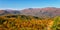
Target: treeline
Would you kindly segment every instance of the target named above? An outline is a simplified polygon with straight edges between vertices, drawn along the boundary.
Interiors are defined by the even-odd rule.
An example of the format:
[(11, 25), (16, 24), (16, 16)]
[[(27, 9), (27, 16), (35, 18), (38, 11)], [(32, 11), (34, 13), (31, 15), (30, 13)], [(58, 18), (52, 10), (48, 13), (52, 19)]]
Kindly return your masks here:
[(0, 16), (0, 30), (60, 30), (60, 16), (55, 17), (51, 18), (41, 18), (33, 16), (20, 15), (3, 15), (5, 16)]

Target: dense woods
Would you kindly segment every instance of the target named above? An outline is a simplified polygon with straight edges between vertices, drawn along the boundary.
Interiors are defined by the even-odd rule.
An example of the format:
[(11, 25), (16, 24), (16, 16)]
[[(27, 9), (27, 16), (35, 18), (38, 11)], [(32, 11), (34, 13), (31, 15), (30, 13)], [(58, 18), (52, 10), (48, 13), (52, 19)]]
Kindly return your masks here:
[(0, 16), (0, 30), (60, 30), (60, 16), (58, 16), (51, 18), (41, 18), (33, 16), (20, 15), (3, 15), (5, 16)]

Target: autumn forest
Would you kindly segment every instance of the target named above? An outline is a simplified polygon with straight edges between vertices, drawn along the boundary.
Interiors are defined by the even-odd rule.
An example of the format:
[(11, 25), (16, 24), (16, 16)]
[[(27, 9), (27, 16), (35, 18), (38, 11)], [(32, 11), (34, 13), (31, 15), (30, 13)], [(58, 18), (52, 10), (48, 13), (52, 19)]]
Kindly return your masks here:
[(0, 16), (0, 30), (60, 30), (60, 16), (58, 16), (51, 18), (41, 18), (33, 16), (20, 15), (3, 15), (5, 16)]

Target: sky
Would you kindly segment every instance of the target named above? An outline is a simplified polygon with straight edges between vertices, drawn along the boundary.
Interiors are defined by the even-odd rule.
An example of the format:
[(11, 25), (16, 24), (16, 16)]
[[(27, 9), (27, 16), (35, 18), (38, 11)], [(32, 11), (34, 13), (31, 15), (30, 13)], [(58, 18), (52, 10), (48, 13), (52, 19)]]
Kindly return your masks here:
[(31, 8), (38, 8), (51, 7), (56, 7), (60, 8), (60, 0), (0, 0), (0, 9), (18, 9)]

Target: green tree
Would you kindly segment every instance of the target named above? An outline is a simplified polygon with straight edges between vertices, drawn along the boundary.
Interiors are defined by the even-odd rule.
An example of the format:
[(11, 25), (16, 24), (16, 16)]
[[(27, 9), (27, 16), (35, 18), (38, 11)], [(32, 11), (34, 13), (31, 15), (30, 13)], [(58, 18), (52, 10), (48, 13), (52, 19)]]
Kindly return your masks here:
[(59, 25), (60, 21), (60, 17), (58, 16), (54, 18), (54, 22), (52, 28), (52, 30), (60, 30), (60, 23)]

